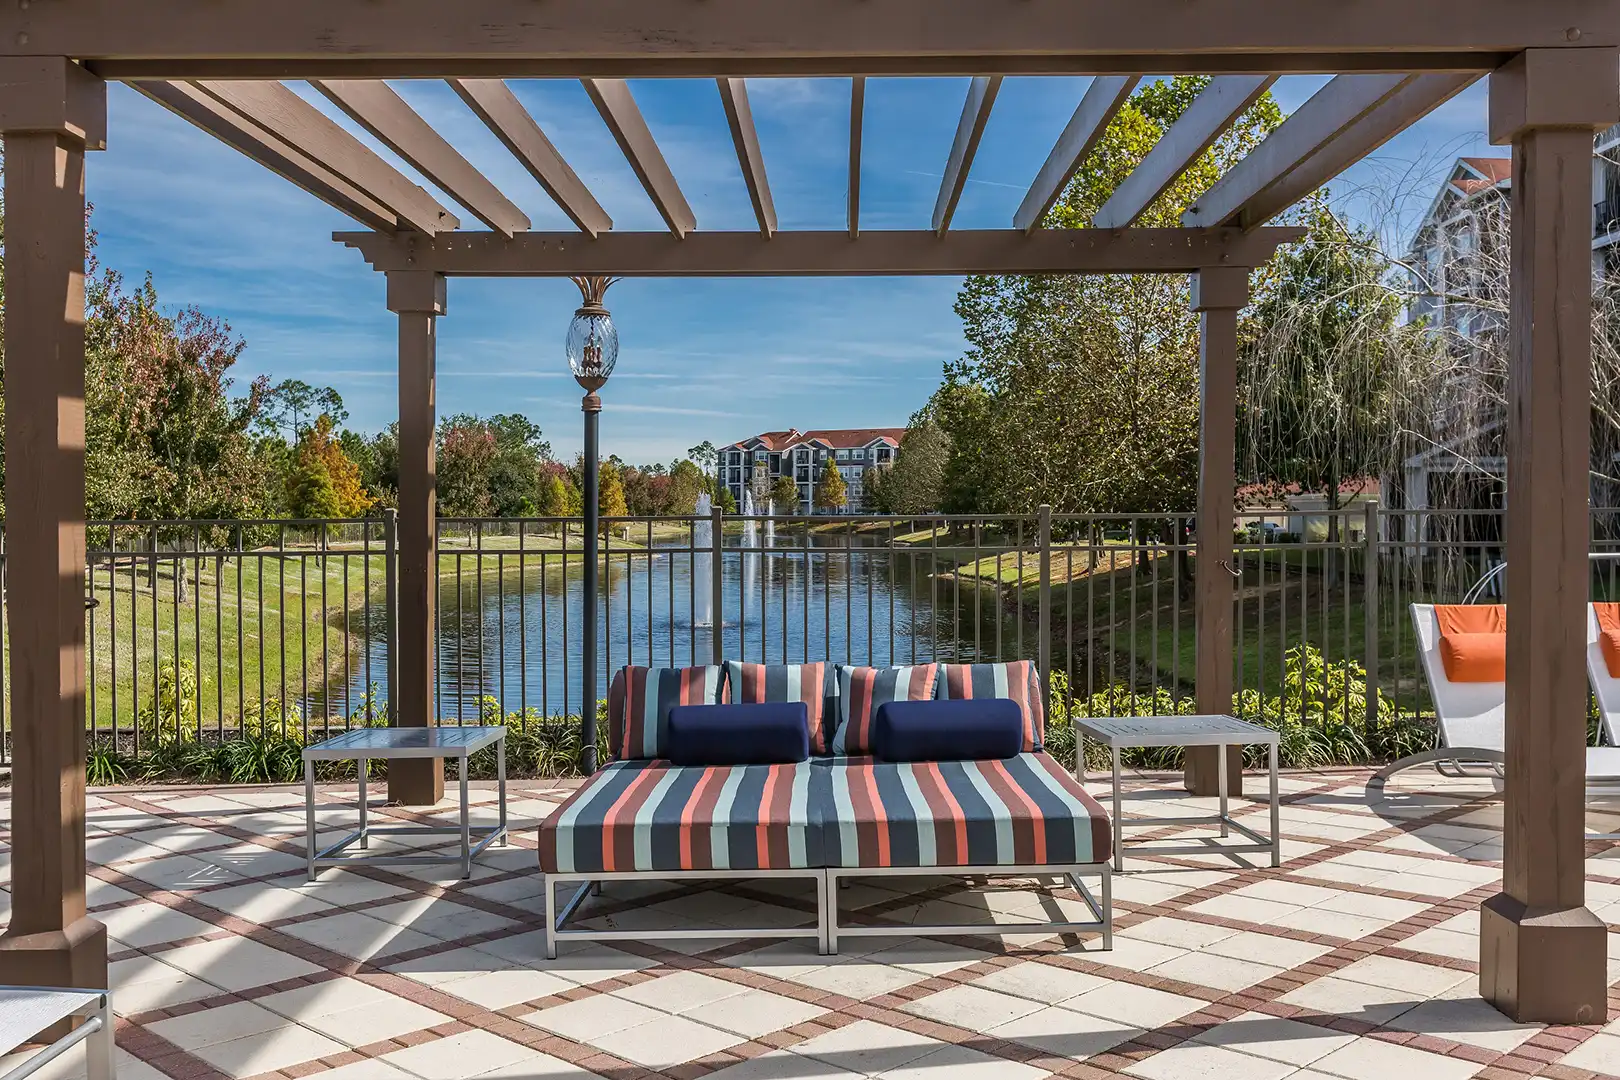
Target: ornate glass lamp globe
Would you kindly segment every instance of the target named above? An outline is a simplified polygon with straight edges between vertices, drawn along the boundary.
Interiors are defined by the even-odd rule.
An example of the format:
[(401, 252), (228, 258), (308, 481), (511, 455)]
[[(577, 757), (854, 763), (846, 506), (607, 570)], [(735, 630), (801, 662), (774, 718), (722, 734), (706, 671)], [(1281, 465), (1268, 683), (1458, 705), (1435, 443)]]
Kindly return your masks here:
[(614, 369), (618, 353), (619, 339), (611, 315), (602, 303), (603, 294), (614, 279), (602, 277), (574, 278), (581, 291), (585, 302), (575, 312), (569, 328), (566, 345), (567, 358), (576, 381), (588, 392), (594, 392), (603, 386)]

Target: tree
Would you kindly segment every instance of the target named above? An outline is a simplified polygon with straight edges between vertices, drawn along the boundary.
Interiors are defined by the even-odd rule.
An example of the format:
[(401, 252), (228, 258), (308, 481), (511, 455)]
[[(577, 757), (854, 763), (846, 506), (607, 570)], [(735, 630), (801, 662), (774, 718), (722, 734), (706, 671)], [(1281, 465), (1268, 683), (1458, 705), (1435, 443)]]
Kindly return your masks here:
[[(539, 495), (535, 510), (536, 516), (547, 517), (567, 516), (570, 512), (571, 502), (564, 471), (559, 466), (545, 471), (539, 486)], [(573, 501), (577, 501), (577, 494)]]
[[(359, 466), (348, 456), (341, 441), (332, 437), (333, 418), (323, 413), (304, 434), (297, 449), (297, 466), (290, 480), (288, 502), (294, 516), (303, 518), (324, 517), (362, 517), (375, 502), (363, 483)], [(330, 506), (330, 513), (310, 513), (317, 497), (310, 486), (317, 474), (324, 476), (324, 488), (332, 493), (328, 504), (323, 490), (318, 497), (322, 507)]]
[(289, 513), (295, 518), (320, 519), (339, 517), (342, 513), (339, 495), (324, 461), (318, 454), (302, 454), (291, 478), (288, 494)]
[(769, 498), (773, 502), (776, 513), (786, 515), (797, 514), (800, 509), (800, 498), (798, 486), (790, 476), (778, 476), (770, 488)]
[(721, 486), (719, 490), (716, 503), (724, 514), (736, 515), (739, 511), (736, 500), (729, 487)]
[(491, 491), (491, 471), (497, 455), (496, 436), (487, 425), (473, 417), (461, 415), (450, 418), (439, 430), (437, 450), (437, 499), (440, 511), (445, 517), (487, 517), (494, 515), (496, 507)]
[(944, 489), (945, 469), (951, 454), (951, 439), (932, 417), (925, 415), (914, 420), (903, 438), (893, 465), (877, 472), (873, 478), (876, 482), (872, 495), (875, 506), (885, 514), (917, 515), (940, 509)]
[(300, 379), (287, 379), (270, 388), (265, 395), (264, 405), (260, 418), (262, 423), (272, 430), (287, 429), (291, 441), (297, 442), (319, 416), (330, 416), (335, 424), (347, 419), (348, 413), (338, 392), (330, 387), (317, 388)]
[(820, 511), (831, 512), (843, 508), (847, 502), (847, 487), (841, 474), (837, 468), (833, 456), (825, 457), (823, 471), (815, 490), (815, 505)]
[[(494, 455), (489, 465), (488, 478), (490, 502), (496, 516), (524, 516), (535, 514), (539, 498), (540, 466), (550, 459), (550, 446), (539, 427), (522, 414), (501, 414), (489, 418), (485, 425), (493, 437)], [(476, 418), (467, 418), (476, 424)]]
[[(933, 416), (950, 437), (951, 457), (942, 471), (942, 508), (953, 510), (1026, 512), (1044, 501), (1060, 512), (1149, 512), (1183, 508), (1191, 502), (1197, 474), (1198, 418), (1197, 320), (1189, 309), (1189, 281), (1180, 276), (1056, 275), (1043, 277), (972, 277), (965, 283), (956, 304), (970, 348), (960, 362), (950, 365)], [(1209, 82), (1205, 77), (1181, 76), (1146, 84), (1122, 107), (1045, 222), (1050, 227), (1083, 228)], [(1168, 227), (1225, 170), (1281, 122), (1281, 111), (1267, 93), (1147, 209), (1138, 224)]]
[(708, 490), (707, 478), (698, 464), (691, 460), (681, 460), (672, 466), (669, 473), (668, 513), (675, 515), (689, 515), (694, 513), (698, 496)]
[(688, 449), (686, 453), (687, 459), (695, 463), (702, 472), (710, 474), (714, 473), (718, 465), (719, 453), (714, 444), (710, 440), (705, 440), (698, 445)]
[[(598, 499), (599, 516), (603, 519), (628, 516), (629, 512), (625, 497), (623, 481), (620, 468), (610, 463), (605, 463), (600, 472)], [(607, 527), (603, 525), (601, 530), (605, 532)]]

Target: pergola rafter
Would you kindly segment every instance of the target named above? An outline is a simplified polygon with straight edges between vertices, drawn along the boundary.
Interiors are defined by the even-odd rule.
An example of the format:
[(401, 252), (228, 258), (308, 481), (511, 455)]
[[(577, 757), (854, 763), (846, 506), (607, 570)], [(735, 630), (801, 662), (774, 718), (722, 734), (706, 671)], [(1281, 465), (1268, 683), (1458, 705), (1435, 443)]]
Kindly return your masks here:
[[(373, 0), (47, 0), (0, 8), (0, 133), (6, 144), (6, 522), (15, 754), (12, 923), (0, 941), (0, 983), (105, 986), (106, 929), (86, 915), (83, 884), (84, 752), (83, 287), (86, 152), (103, 146), (106, 79), (151, 83), (142, 92), (349, 215), (370, 231), (337, 235), (388, 276), (388, 307), (400, 317), (399, 724), (433, 723), (435, 330), (449, 276), (1192, 272), (1201, 327), (1201, 453), (1196, 551), (1196, 689), (1200, 709), (1229, 708), (1233, 659), (1232, 494), (1238, 310), (1247, 302), (1249, 273), (1295, 232), (1261, 227), (1488, 72), (1493, 140), (1514, 145), (1512, 292), (1507, 434), (1509, 603), (1504, 889), (1482, 905), (1481, 992), (1518, 1021), (1587, 1022), (1606, 1014), (1605, 925), (1585, 905), (1583, 858), (1589, 421), (1592, 132), (1620, 122), (1620, 5), (1611, 0), (1136, 0), (1114, 2), (945, 0)], [(852, 76), (847, 228), (825, 234), (778, 230), (743, 78)], [(865, 78), (921, 74), (974, 79), (928, 230), (865, 232), (860, 224)], [(1001, 79), (1024, 74), (1095, 77), (1006, 230), (951, 232), (949, 225)], [(703, 233), (623, 79), (681, 76), (717, 79), (759, 230)], [(669, 230), (614, 235), (611, 220), (502, 79), (579, 78)], [(1037, 228), (1143, 73), (1216, 77), (1083, 230)], [(444, 78), (582, 230), (578, 234), (529, 232), (527, 220), (380, 80)], [(1129, 228), (1284, 73), (1339, 76), (1188, 210), (1180, 229)], [(340, 80), (339, 105), (495, 230), (468, 232), (431, 195), (278, 80)], [(430, 804), (443, 790), (436, 769), (390, 769), (392, 798)], [(1189, 787), (1214, 794), (1214, 755), (1191, 753)]]

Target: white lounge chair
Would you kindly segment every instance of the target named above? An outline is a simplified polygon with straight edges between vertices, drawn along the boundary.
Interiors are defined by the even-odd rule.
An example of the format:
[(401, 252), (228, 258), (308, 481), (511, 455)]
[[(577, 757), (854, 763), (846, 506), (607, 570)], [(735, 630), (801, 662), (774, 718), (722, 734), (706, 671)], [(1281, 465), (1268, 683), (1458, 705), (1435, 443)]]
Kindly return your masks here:
[[(1433, 604), (1411, 604), (1422, 664), (1436, 712), (1440, 745), (1436, 749), (1405, 757), (1380, 769), (1368, 786), (1381, 786), (1391, 775), (1410, 767), (1431, 762), (1456, 768), (1463, 763), (1489, 763), (1500, 776), (1505, 760), (1505, 683), (1458, 683), (1448, 679), (1440, 656), (1440, 628)], [(1620, 746), (1588, 747), (1586, 775), (1588, 785), (1620, 786)], [(1608, 677), (1596, 642), (1594, 614), (1589, 610), (1588, 667), (1592, 668), (1592, 654), (1598, 653), (1597, 668), (1592, 670), (1594, 681), (1598, 670)], [(1620, 706), (1620, 680), (1610, 680), (1615, 683), (1615, 703)]]

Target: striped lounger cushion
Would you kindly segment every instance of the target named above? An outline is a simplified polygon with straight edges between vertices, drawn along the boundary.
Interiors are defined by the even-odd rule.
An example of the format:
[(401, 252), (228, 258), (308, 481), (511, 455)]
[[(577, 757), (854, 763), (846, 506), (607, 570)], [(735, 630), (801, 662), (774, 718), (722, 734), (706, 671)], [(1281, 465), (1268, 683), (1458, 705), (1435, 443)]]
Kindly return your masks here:
[(891, 701), (904, 700), (919, 701), (933, 699), (938, 664), (881, 668), (837, 665), (837, 721), (829, 752), (836, 755), (862, 755), (872, 753), (875, 719), (879, 707)]
[(803, 702), (807, 706), (811, 753), (819, 755), (826, 753), (825, 717), (827, 704), (826, 665), (822, 663), (795, 665), (770, 665), (726, 661), (726, 694), (727, 701), (739, 703)]
[(660, 761), (616, 761), (595, 774), (540, 826), (540, 867), (546, 874), (642, 871), (801, 869), (821, 866), (821, 851), (810, 808), (811, 764), (679, 767)]
[(854, 757), (817, 765), (816, 799), (825, 816), (822, 842), (829, 867), (922, 867), (939, 866), (1082, 865), (1106, 862), (1111, 854), (1110, 823), (1105, 811), (1053, 758), (1043, 753), (1024, 753), (1006, 760), (894, 763)]
[(1044, 708), (1038, 672), (1034, 661), (1025, 660), (1013, 662), (961, 665), (947, 664), (941, 666), (937, 696), (943, 700), (1009, 698), (1018, 703), (1023, 715), (1024, 726), (1023, 751), (1030, 752), (1041, 750), (1044, 744)]
[(667, 724), (670, 709), (678, 705), (715, 704), (722, 702), (723, 667), (712, 665), (686, 668), (655, 668), (627, 666), (616, 675), (609, 689), (609, 737), (616, 756), (622, 760), (645, 760), (661, 758), (667, 751)]

